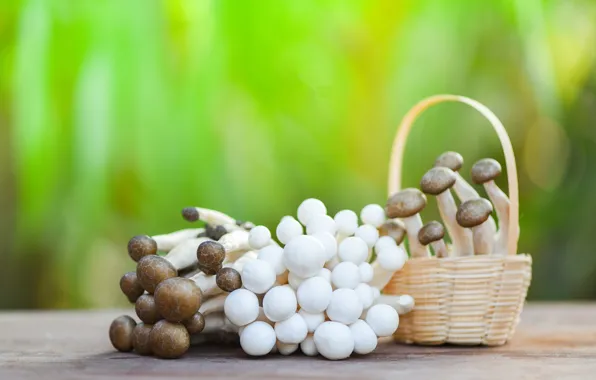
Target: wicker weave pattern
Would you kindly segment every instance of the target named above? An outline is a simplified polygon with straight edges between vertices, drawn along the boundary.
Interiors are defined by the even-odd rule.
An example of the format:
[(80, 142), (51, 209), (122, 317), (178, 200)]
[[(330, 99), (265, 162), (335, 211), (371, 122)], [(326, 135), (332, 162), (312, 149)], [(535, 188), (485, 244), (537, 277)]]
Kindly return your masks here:
[(511, 338), (517, 325), (531, 279), (531, 257), (527, 255), (511, 255), (506, 257), (486, 256), (475, 256), (438, 259), (434, 257), (414, 259), (409, 260), (403, 269), (395, 275), (383, 292), (390, 294), (408, 294), (415, 298), (416, 304), (415, 309), (401, 318), (399, 328), (395, 336), (396, 340), (403, 342), (430, 345), (449, 343), (463, 345), (501, 345)]

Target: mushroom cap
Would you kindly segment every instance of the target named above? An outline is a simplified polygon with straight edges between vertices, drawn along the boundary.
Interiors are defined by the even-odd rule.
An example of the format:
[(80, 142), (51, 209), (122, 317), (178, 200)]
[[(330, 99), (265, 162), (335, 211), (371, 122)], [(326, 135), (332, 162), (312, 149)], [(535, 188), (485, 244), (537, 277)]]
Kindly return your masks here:
[(167, 320), (171, 322), (179, 322), (191, 318), (198, 310), (202, 301), (202, 293), (200, 288), (192, 280), (178, 277), (174, 277), (166, 280), (159, 284), (155, 291), (154, 297), (158, 312)]
[(479, 225), (485, 222), (493, 211), (492, 204), (487, 200), (483, 198), (472, 199), (461, 204), (458, 209), (456, 215), (456, 219), (459, 225), (466, 228), (471, 228)]
[(154, 296), (149, 294), (145, 294), (140, 296), (137, 300), (135, 304), (135, 311), (137, 315), (141, 321), (147, 324), (153, 324), (155, 323), (163, 318), (158, 311)]
[(231, 292), (242, 287), (241, 275), (235, 268), (226, 267), (221, 269), (217, 272), (216, 279), (216, 283), (219, 288), (226, 292)]
[(333, 268), (331, 275), (331, 281), (333, 285), (337, 288), (343, 288), (354, 289), (361, 282), (360, 275), (359, 266), (353, 262), (347, 261), (342, 261)]
[(155, 240), (150, 237), (146, 235), (137, 235), (130, 239), (128, 243), (127, 249), (130, 256), (136, 263), (143, 257), (149, 255), (156, 255), (157, 251), (157, 244)]
[(198, 312), (197, 312), (190, 318), (182, 322), (186, 328), (189, 334), (196, 334), (201, 333), (205, 326), (205, 319), (202, 313)]
[(227, 229), (222, 225), (215, 225), (206, 224), (205, 226), (206, 232), (206, 236), (212, 239), (217, 241), (218, 240), (223, 236), (228, 233)]
[(170, 322), (163, 320), (156, 323), (150, 333), (149, 338), (151, 348), (156, 357), (171, 359), (180, 357), (187, 351), (190, 345), (190, 336), (183, 324)]
[[(301, 308), (310, 313), (323, 313), (329, 304), (333, 290), (331, 285), (328, 281), (321, 277), (315, 276), (302, 282), (296, 292), (296, 297)], [(290, 287), (286, 288), (291, 291)]]
[(368, 252), (369, 248), (366, 242), (362, 238), (355, 236), (351, 236), (353, 237), (348, 237), (341, 241), (338, 248), (338, 255), (341, 260), (345, 262), (351, 262), (355, 264), (355, 265), (359, 265), (365, 261), (368, 256)]
[(456, 177), (455, 172), (445, 167), (435, 167), (426, 172), (422, 178), (420, 184), (420, 188), (424, 193), (434, 195), (438, 195), (444, 192), (450, 188), (454, 185), (456, 181)]
[(182, 210), (182, 215), (185, 220), (192, 222), (199, 220), (199, 214), (198, 210), (194, 207), (187, 207)]
[(137, 265), (137, 276), (144, 289), (151, 294), (153, 294), (158, 284), (165, 280), (176, 276), (177, 272), (173, 265), (167, 260), (160, 256), (154, 255), (150, 255), (142, 258)]
[(222, 244), (212, 241), (205, 241), (198, 246), (197, 251), (198, 266), (202, 270), (207, 274), (215, 274), (221, 267), (226, 255), (225, 249)]
[(248, 221), (236, 220), (236, 225), (244, 229), (249, 231), (256, 226), (255, 225), (253, 222)]
[(471, 177), (473, 182), (477, 184), (482, 184), (487, 182), (493, 180), (500, 175), (502, 171), (501, 166), (499, 162), (493, 159), (489, 158), (485, 158), (478, 161), (474, 164), (471, 170)]
[(460, 153), (449, 151), (441, 154), (435, 161), (434, 167), (445, 167), (450, 169), (455, 172), (459, 171), (463, 165), (464, 160)]
[(244, 326), (255, 321), (259, 315), (259, 301), (256, 295), (250, 291), (245, 289), (237, 289), (229, 294), (224, 301), (224, 312), (227, 318), (236, 326)]
[(118, 351), (125, 352), (130, 352), (133, 348), (132, 339), (133, 331), (137, 323), (130, 317), (126, 315), (123, 315), (116, 318), (111, 324), (109, 330), (109, 337), (112, 344)]
[(366, 322), (360, 319), (349, 326), (354, 340), (354, 352), (363, 355), (368, 354), (374, 351), (377, 347), (378, 339), (375, 333), (372, 329)]
[(418, 234), (418, 238), (420, 243), (425, 246), (435, 241), (439, 240), (443, 238), (445, 233), (444, 228), (442, 224), (436, 221), (432, 221), (427, 223), (419, 230)]
[(276, 235), (278, 239), (281, 243), (286, 244), (295, 237), (303, 234), (303, 228), (301, 224), (297, 220), (292, 217), (286, 217), (281, 220), (276, 229)]
[(399, 220), (396, 219), (392, 220), (388, 220), (379, 228), (379, 232), (380, 236), (388, 236), (392, 237), (395, 241), (397, 245), (402, 243), (406, 235), (406, 230), (404, 224)]
[(274, 330), (278, 340), (285, 343), (289, 343), (298, 344), (302, 342), (306, 337), (308, 333), (308, 328), (305, 321), (299, 313), (294, 313), (292, 316), (282, 321), (276, 322), (274, 326)]
[(350, 328), (344, 324), (338, 322), (328, 321), (321, 324), (316, 330), (313, 337), (317, 349), (321, 355), (330, 360), (339, 360), (348, 358), (354, 349), (354, 340)]
[(240, 335), (240, 344), (244, 352), (252, 356), (261, 356), (269, 354), (276, 344), (276, 335), (272, 326), (265, 322), (261, 321), (257, 321), (245, 327)]
[(132, 338), (132, 342), (135, 352), (141, 355), (151, 355), (152, 353), (151, 346), (149, 340), (149, 336), (153, 326), (149, 324), (147, 324), (140, 322), (142, 323), (137, 324), (133, 331)]
[(133, 303), (145, 292), (139, 281), (136, 272), (127, 272), (121, 277), (120, 282), (120, 287), (124, 295), (126, 295), (129, 301)]
[(371, 307), (368, 311), (365, 320), (366, 322), (372, 329), (378, 337), (390, 336), (397, 330), (399, 323), (399, 317), (397, 311), (392, 306), (385, 304), (378, 304)]
[(357, 321), (363, 312), (363, 305), (356, 291), (352, 289), (343, 288), (334, 290), (326, 313), (330, 320), (342, 323), (348, 325)]
[(388, 218), (403, 218), (412, 216), (420, 212), (426, 205), (426, 197), (420, 190), (413, 188), (406, 188), (392, 195), (388, 200), (386, 206), (386, 213)]
[(267, 319), (273, 322), (278, 322), (290, 318), (296, 311), (298, 305), (296, 293), (291, 287), (283, 285), (285, 286), (278, 286), (273, 288), (266, 293), (263, 299), (263, 311)]

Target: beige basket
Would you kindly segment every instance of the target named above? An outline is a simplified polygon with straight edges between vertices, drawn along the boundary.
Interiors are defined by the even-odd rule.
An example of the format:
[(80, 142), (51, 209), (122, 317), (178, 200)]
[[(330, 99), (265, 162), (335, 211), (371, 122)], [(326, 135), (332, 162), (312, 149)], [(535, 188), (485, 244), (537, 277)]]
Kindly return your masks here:
[(383, 291), (389, 294), (408, 294), (414, 297), (416, 306), (412, 312), (401, 317), (399, 328), (394, 337), (399, 342), (433, 345), (448, 343), (462, 345), (502, 345), (512, 337), (519, 320), (531, 278), (531, 256), (523, 254), (516, 255), (519, 232), (516, 227), (518, 219), (518, 189), (516, 165), (511, 143), (504, 127), (495, 115), (486, 107), (476, 101), (465, 97), (452, 95), (438, 95), (423, 100), (411, 109), (403, 120), (394, 142), (390, 165), (388, 190), (390, 196), (400, 189), (402, 162), (406, 140), (413, 122), (421, 112), (433, 105), (448, 101), (462, 102), (471, 106), (484, 115), (493, 126), (501, 142), (505, 156), (510, 202), (508, 256), (482, 255), (463, 257), (437, 258), (411, 258), (402, 270), (396, 273)]

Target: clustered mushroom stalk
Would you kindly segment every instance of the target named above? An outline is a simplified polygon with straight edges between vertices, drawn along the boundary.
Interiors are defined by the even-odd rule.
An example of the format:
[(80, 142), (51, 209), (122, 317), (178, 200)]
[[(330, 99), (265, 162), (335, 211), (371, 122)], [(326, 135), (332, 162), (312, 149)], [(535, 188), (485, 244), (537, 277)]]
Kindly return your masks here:
[(396, 218), (401, 218), (405, 225), (408, 237), (409, 246), (412, 257), (429, 257), (428, 249), (420, 244), (417, 237), (418, 232), (422, 225), (422, 220), (419, 213), (426, 205), (426, 197), (417, 189), (413, 188), (409, 188), (400, 191), (392, 195), (387, 201), (386, 210), (387, 217), (391, 219)]

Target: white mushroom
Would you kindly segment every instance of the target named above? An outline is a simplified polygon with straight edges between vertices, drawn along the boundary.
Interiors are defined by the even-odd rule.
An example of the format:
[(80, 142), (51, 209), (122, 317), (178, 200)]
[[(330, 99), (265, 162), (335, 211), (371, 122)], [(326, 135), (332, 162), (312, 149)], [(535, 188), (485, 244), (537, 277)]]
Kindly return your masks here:
[(354, 323), (361, 316), (363, 309), (363, 305), (357, 293), (352, 289), (344, 289), (336, 289), (332, 294), (331, 300), (327, 309), (327, 315), (330, 320), (346, 324)]
[(392, 237), (388, 236), (381, 236), (377, 241), (375, 244), (374, 249), (376, 253), (380, 252), (383, 248), (388, 246), (390, 247), (397, 246), (396, 242)]
[(205, 228), (194, 228), (190, 229), (184, 229), (167, 234), (155, 235), (151, 237), (157, 244), (157, 250), (164, 252), (168, 252), (178, 245), (185, 241), (190, 239), (197, 238), (199, 234), (205, 232)]
[(333, 235), (335, 235), (337, 228), (334, 219), (329, 216), (325, 214), (318, 214), (312, 216), (309, 221), (306, 227), (307, 234), (312, 235), (316, 233), (323, 232), (327, 232)]
[(373, 281), (372, 280), (374, 276), (374, 270), (370, 263), (364, 262), (358, 266), (359, 270), (360, 277), (360, 281), (364, 283), (369, 283), (367, 282)]
[(315, 198), (311, 198), (307, 199), (300, 204), (297, 211), (298, 220), (306, 227), (313, 216), (322, 214), (324, 215), (328, 212), (323, 202)]
[(371, 286), (365, 283), (361, 283), (354, 289), (362, 303), (363, 307), (365, 310), (372, 306), (374, 299), (374, 294)]
[(246, 263), (241, 273), (242, 283), (245, 288), (256, 294), (263, 294), (269, 290), (274, 284), (276, 280), (276, 274), (274, 269), (269, 262), (257, 259)]
[(321, 242), (325, 249), (326, 261), (331, 259), (336, 256), (338, 248), (337, 242), (334, 236), (330, 233), (325, 231), (320, 231), (311, 235)]
[(250, 324), (244, 328), (240, 336), (240, 344), (245, 353), (252, 356), (261, 356), (266, 355), (272, 351), (276, 343), (276, 335), (273, 328), (267, 323), (261, 321), (257, 321)]
[(297, 220), (290, 216), (286, 216), (281, 220), (276, 229), (276, 235), (279, 241), (285, 245), (289, 243), (292, 239), (303, 234), (303, 228), (301, 224)]
[(418, 231), (423, 225), (419, 212), (426, 206), (426, 197), (418, 189), (408, 188), (400, 191), (394, 194), (388, 199), (386, 207), (386, 213), (388, 218), (401, 218), (405, 225), (408, 237), (410, 252), (412, 257), (429, 257), (428, 249), (420, 244), (417, 238)]
[(296, 294), (292, 288), (288, 286), (277, 286), (267, 292), (263, 300), (263, 310), (268, 319), (273, 322), (278, 322), (289, 318), (296, 312), (297, 306), (297, 301)]
[(348, 210), (342, 210), (337, 213), (334, 218), (336, 225), (337, 229), (338, 241), (340, 241), (344, 238), (353, 235), (356, 231), (358, 227), (358, 217), (354, 211)]
[(362, 209), (360, 215), (361, 221), (362, 219), (363, 224), (368, 224), (373, 226), (378, 229), (384, 223), (386, 218), (384, 209), (380, 205), (376, 204), (369, 204)]
[(283, 262), (283, 248), (276, 245), (269, 245), (259, 250), (257, 258), (260, 260), (268, 262), (272, 266), (274, 270), (276, 275), (279, 276), (285, 273), (287, 269)]
[(303, 354), (307, 356), (316, 356), (318, 355), (318, 351), (312, 335), (308, 335), (300, 344), (300, 347)]
[(226, 316), (231, 322), (237, 326), (244, 326), (256, 320), (259, 314), (259, 301), (256, 295), (248, 290), (244, 289), (237, 289), (229, 294), (226, 299), (224, 305), (224, 311)]
[(290, 355), (298, 350), (299, 346), (299, 344), (288, 343), (284, 343), (278, 340), (276, 344), (277, 349), (280, 354), (286, 356)]
[(397, 330), (399, 323), (399, 317), (397, 311), (391, 306), (383, 304), (377, 304), (368, 309), (366, 316), (366, 322), (379, 337), (390, 336)]
[(378, 341), (377, 337), (375, 333), (369, 325), (364, 321), (360, 319), (349, 326), (354, 340), (354, 352), (363, 355), (368, 354), (372, 352), (376, 349)]
[(250, 230), (249, 234), (248, 241), (250, 248), (255, 249), (253, 250), (258, 250), (267, 246), (271, 243), (271, 234), (268, 228), (264, 226), (256, 226)]
[(194, 207), (188, 207), (182, 210), (182, 215), (185, 220), (193, 222), (199, 220), (209, 224), (214, 225), (236, 224), (236, 220), (233, 218), (221, 212), (214, 210), (204, 208)]
[(387, 285), (397, 270), (398, 272), (405, 264), (407, 260), (407, 255), (402, 246), (386, 246), (383, 251), (377, 253), (377, 259), (372, 265), (374, 272), (373, 280), (369, 282), (370, 285), (377, 288), (382, 289)]
[(291, 240), (284, 248), (284, 263), (288, 270), (300, 277), (307, 278), (316, 275), (324, 266), (326, 259), (325, 247), (319, 240), (311, 236), (306, 235), (302, 235)]
[(409, 313), (414, 308), (415, 304), (413, 297), (409, 295), (403, 295), (399, 296), (393, 295), (381, 295), (375, 299), (373, 303), (376, 304), (383, 304), (388, 305), (392, 307), (397, 311), (399, 315), (403, 315)]
[(368, 246), (366, 242), (360, 237), (352, 236), (344, 239), (339, 245), (338, 251), (338, 255), (341, 260), (345, 262), (351, 262), (357, 265), (359, 265), (365, 261), (368, 255)]
[(331, 283), (331, 272), (330, 270), (326, 268), (322, 268), (318, 274), (316, 275), (326, 280), (327, 282)]
[(296, 275), (292, 272), (289, 272), (288, 277), (288, 284), (295, 290), (297, 290), (298, 289), (300, 285), (305, 279), (300, 277)]
[(379, 237), (379, 232), (375, 226), (369, 224), (365, 224), (357, 228), (354, 236), (361, 238), (367, 245), (369, 249), (372, 249)]
[(206, 241), (210, 241), (211, 239), (204, 237), (200, 238), (194, 238), (186, 240), (174, 247), (167, 255), (163, 256), (163, 258), (170, 262), (174, 267), (175, 269), (179, 270), (197, 265), (197, 249), (200, 244)]
[(320, 313), (325, 311), (330, 302), (333, 290), (330, 283), (321, 277), (313, 277), (308, 279), (307, 279), (301, 283), (296, 293), (298, 302), (301, 308), (310, 313)]
[(223, 312), (224, 310), (225, 299), (227, 298), (227, 294), (224, 294), (209, 298), (202, 303), (198, 311), (204, 316), (214, 313), (219, 312)]
[(291, 343), (298, 344), (304, 340), (307, 336), (308, 330), (306, 323), (300, 314), (296, 313), (284, 321), (276, 322), (274, 327), (276, 336), (279, 341), (286, 343)]
[(239, 256), (250, 249), (249, 241), (248, 240), (249, 236), (249, 232), (242, 230), (235, 230), (224, 235), (218, 242), (223, 246), (226, 253), (226, 258), (225, 262), (232, 262), (237, 260)]
[(331, 273), (331, 281), (333, 285), (337, 288), (344, 288), (353, 289), (361, 282), (359, 268), (356, 264), (346, 261), (347, 262), (342, 262), (335, 266), (335, 267)]
[(205, 325), (203, 329), (200, 334), (211, 334), (221, 332), (227, 332), (238, 333), (238, 327), (232, 324), (226, 317), (223, 312), (215, 312), (205, 316)]
[(354, 350), (354, 340), (351, 331), (349, 327), (341, 323), (329, 321), (322, 324), (315, 331), (313, 338), (317, 349), (321, 355), (330, 360), (339, 360), (348, 358)]
[(301, 315), (305, 322), (309, 333), (313, 333), (319, 325), (323, 323), (325, 320), (325, 313), (321, 312), (322, 313), (314, 313), (314, 314), (306, 312), (304, 309), (300, 309), (298, 313)]

